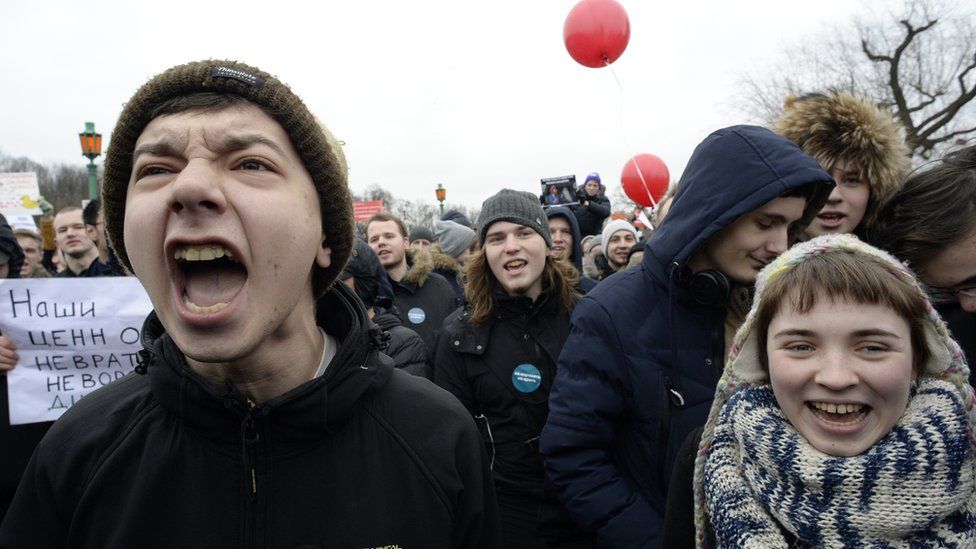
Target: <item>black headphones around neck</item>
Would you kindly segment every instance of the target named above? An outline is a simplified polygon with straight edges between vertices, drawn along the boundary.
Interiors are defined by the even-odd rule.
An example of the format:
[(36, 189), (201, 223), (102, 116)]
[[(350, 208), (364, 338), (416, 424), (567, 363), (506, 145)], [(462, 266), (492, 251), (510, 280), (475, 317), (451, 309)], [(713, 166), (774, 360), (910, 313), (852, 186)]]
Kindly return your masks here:
[(697, 272), (692, 275), (688, 286), (693, 300), (700, 305), (711, 308), (718, 308), (725, 307), (731, 298), (732, 286), (727, 276), (718, 270), (708, 269)]

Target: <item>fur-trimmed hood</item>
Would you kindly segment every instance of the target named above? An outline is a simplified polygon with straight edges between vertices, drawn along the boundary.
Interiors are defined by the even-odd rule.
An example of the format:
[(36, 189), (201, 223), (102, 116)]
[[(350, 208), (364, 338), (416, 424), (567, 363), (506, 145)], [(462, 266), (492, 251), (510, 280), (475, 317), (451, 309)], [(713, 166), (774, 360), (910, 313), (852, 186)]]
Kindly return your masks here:
[(457, 259), (443, 252), (440, 247), (440, 243), (435, 243), (426, 249), (426, 253), (430, 256), (434, 270), (446, 271), (458, 274), (461, 270), (461, 266)]
[(783, 112), (772, 126), (773, 130), (799, 145), (804, 152), (813, 157), (828, 171), (842, 158), (856, 163), (870, 184), (871, 196), (862, 224), (873, 223), (877, 204), (888, 194), (898, 188), (911, 167), (910, 151), (905, 141), (904, 128), (890, 113), (864, 99), (847, 92), (832, 92), (824, 94), (810, 94), (786, 101)]
[(434, 261), (431, 253), (427, 250), (409, 249), (405, 252), (409, 269), (401, 281), (421, 287), (425, 284), (430, 274), (435, 267)]

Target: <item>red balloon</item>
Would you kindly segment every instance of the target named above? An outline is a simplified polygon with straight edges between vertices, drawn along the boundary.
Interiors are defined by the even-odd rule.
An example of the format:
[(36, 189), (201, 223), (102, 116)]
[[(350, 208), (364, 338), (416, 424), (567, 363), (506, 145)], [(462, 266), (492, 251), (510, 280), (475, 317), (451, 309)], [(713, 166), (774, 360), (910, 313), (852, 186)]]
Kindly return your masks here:
[(627, 47), (630, 35), (629, 19), (623, 6), (614, 0), (582, 0), (573, 7), (566, 19), (564, 26), (564, 42), (569, 53), (575, 61), (587, 67), (596, 68), (603, 67), (619, 58)]
[(621, 174), (621, 181), (624, 192), (630, 199), (640, 206), (649, 207), (657, 203), (666, 192), (669, 184), (670, 178), (668, 168), (660, 158), (652, 154), (644, 153), (636, 156), (626, 162)]

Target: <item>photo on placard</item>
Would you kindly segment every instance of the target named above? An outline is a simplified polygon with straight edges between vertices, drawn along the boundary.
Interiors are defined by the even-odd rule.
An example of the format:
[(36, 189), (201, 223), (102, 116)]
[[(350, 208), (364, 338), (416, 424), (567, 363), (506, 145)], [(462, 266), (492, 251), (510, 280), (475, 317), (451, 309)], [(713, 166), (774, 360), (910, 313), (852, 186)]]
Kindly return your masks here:
[(578, 204), (579, 200), (577, 194), (576, 179), (574, 174), (567, 176), (545, 178), (541, 179), (541, 190), (540, 201), (544, 207), (551, 207), (564, 206)]

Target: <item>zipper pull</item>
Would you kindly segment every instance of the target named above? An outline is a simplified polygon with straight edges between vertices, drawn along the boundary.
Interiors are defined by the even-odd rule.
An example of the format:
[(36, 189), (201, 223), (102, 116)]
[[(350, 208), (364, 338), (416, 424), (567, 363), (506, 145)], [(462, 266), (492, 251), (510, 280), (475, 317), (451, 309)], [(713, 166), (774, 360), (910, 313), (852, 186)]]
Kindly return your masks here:
[(678, 407), (682, 407), (685, 405), (685, 401), (683, 395), (679, 389), (674, 386), (669, 376), (664, 376), (664, 384), (668, 391), (670, 399), (674, 405)]

